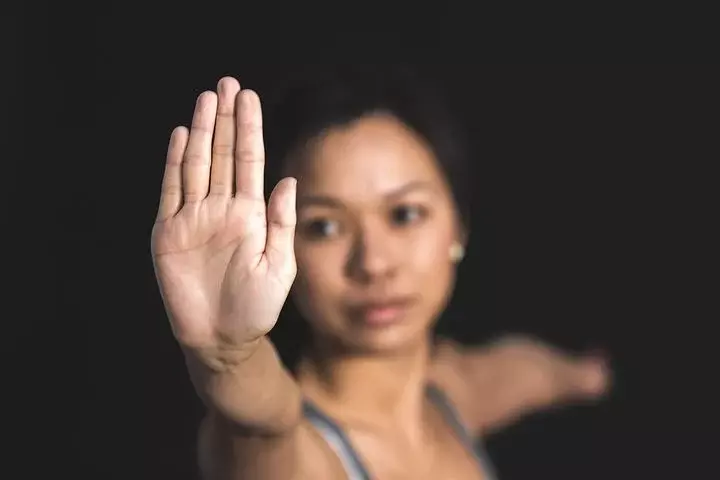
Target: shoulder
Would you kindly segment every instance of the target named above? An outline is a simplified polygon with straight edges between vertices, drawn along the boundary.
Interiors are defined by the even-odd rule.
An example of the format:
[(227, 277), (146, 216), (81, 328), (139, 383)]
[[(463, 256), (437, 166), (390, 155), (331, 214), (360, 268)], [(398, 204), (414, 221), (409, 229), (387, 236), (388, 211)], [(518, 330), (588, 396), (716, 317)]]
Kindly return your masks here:
[[(452, 403), (465, 427), (472, 435), (477, 436), (497, 429), (508, 423), (513, 422), (522, 412), (525, 406), (547, 381), (544, 375), (536, 374), (536, 368), (525, 368), (525, 364), (537, 364), (532, 357), (530, 346), (535, 343), (532, 339), (521, 336), (508, 336), (481, 346), (465, 346), (450, 340), (442, 340), (437, 343), (429, 370), (429, 381), (441, 389)], [(526, 357), (526, 361), (518, 361)]]
[(337, 479), (346, 478), (345, 468), (336, 453), (328, 443), (311, 423), (306, 420), (303, 421), (298, 429), (297, 436), (298, 462), (296, 466), (295, 476), (293, 478), (298, 480), (324, 478), (331, 479)]
[(477, 434), (476, 423), (473, 412), (470, 382), (469, 363), (470, 349), (448, 339), (442, 339), (436, 343), (429, 368), (428, 375), (428, 382), (441, 390), (451, 403), (465, 427), (472, 434)]

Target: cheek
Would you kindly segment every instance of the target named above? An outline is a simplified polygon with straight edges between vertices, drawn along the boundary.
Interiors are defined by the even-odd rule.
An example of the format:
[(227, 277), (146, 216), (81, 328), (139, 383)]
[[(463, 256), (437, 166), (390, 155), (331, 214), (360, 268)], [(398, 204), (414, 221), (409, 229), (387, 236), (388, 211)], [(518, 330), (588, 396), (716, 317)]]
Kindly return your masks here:
[(448, 263), (451, 240), (439, 235), (427, 235), (420, 238), (414, 239), (413, 244), (407, 249), (411, 256), (411, 264), (415, 270), (431, 271)]
[(445, 270), (451, 268), (451, 264), (449, 255), (451, 247), (455, 239), (452, 229), (448, 222), (441, 222), (429, 224), (415, 232), (410, 240), (409, 245), (404, 246), (406, 250), (411, 255), (409, 263), (412, 267), (418, 273), (426, 272), (431, 275), (433, 271)]
[(455, 267), (450, 258), (450, 249), (455, 239), (452, 229), (434, 225), (420, 230), (414, 236), (406, 251), (410, 254), (407, 264), (410, 270), (409, 272), (418, 282), (417, 286), (423, 293), (426, 299), (431, 303), (441, 302), (449, 294), (454, 282)]

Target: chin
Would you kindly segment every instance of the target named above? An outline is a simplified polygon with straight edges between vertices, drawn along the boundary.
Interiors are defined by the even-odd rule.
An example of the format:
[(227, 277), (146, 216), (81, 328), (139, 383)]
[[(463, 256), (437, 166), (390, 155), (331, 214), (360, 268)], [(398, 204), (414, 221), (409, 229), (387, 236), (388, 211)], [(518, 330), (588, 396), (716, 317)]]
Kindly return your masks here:
[(413, 350), (423, 345), (430, 337), (430, 327), (426, 325), (406, 325), (396, 325), (380, 328), (361, 326), (354, 326), (343, 331), (339, 340), (343, 346), (353, 352), (373, 355), (388, 355)]

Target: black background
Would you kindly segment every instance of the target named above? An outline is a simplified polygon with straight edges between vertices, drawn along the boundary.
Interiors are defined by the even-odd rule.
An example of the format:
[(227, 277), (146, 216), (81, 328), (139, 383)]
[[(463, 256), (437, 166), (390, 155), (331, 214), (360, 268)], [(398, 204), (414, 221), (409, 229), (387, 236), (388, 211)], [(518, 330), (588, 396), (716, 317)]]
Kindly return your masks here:
[[(717, 181), (710, 168), (717, 160), (717, 89), (720, 73), (716, 65), (526, 65), (473, 63), (460, 46), (413, 47), (411, 34), (392, 46), (392, 61), (416, 62), (446, 93), (470, 135), (476, 191), (471, 241), (449, 317), (452, 335), (466, 342), (483, 342), (504, 332), (528, 332), (568, 349), (603, 348), (611, 355), (616, 383), (610, 399), (598, 406), (569, 408), (532, 417), (486, 441), (501, 478), (696, 478), (713, 459), (710, 391), (717, 376), (711, 327), (717, 320), (700, 301), (718, 291), (703, 280), (714, 275), (704, 250), (717, 221), (711, 197)], [(20, 429), (14, 443), (33, 447), (24, 471), (51, 466), (56, 473), (91, 467), (94, 478), (195, 478), (194, 440), (202, 408), (193, 393), (162, 309), (150, 262), (149, 242), (168, 136), (175, 124), (189, 124), (195, 97), (228, 73), (239, 77), (243, 85), (269, 96), (289, 73), (310, 64), (377, 60), (379, 39), (367, 32), (371, 45), (327, 37), (304, 55), (276, 62), (239, 36), (216, 37), (213, 23), (181, 24), (120, 15), (103, 17), (71, 38), (73, 25), (51, 30), (65, 36), (33, 60), (25, 87), (41, 93), (50, 115), (26, 116), (29, 133), (46, 124), (49, 133), (38, 146), (54, 153), (48, 181), (63, 190), (47, 204), (53, 223), (40, 225), (44, 235), (27, 240), (38, 251), (58, 247), (51, 257), (61, 275), (53, 287), (62, 310), (57, 322), (42, 331), (36, 322), (26, 322), (9, 331), (6, 344), (15, 359), (7, 374), (32, 401), (18, 397), (8, 410), (11, 418), (19, 407), (33, 406), (39, 427)], [(17, 360), (38, 337), (57, 348), (56, 362), (39, 369), (17, 368)], [(17, 280), (37, 288), (38, 268), (24, 268)], [(39, 308), (37, 300), (23, 301), (24, 307)], [(263, 45), (274, 39), (269, 34), (256, 42)], [(36, 227), (37, 216), (21, 220)]]

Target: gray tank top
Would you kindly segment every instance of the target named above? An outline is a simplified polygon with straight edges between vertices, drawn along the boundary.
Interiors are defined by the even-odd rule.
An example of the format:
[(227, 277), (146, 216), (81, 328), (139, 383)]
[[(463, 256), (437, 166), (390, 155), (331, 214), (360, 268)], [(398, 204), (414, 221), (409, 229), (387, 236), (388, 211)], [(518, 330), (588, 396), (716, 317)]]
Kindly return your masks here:
[[(339, 457), (346, 471), (349, 480), (372, 480), (367, 469), (353, 447), (350, 441), (341, 428), (330, 418), (309, 401), (305, 399), (303, 407), (305, 416), (313, 425)], [(484, 449), (477, 441), (473, 439), (460, 420), (456, 410), (443, 392), (438, 388), (429, 384), (425, 391), (429, 398), (436, 406), (453, 429), (461, 442), (472, 454), (476, 461), (484, 479), (493, 480), (497, 479)]]

